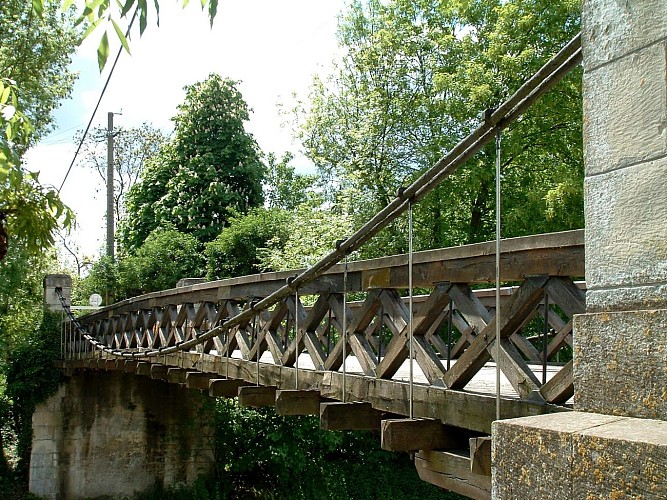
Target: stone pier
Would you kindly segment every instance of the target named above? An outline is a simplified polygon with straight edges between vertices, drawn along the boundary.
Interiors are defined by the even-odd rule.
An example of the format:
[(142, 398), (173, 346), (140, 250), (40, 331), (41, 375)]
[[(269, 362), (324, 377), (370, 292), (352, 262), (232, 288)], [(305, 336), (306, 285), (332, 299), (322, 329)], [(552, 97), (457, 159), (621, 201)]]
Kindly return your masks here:
[(583, 5), (585, 189), (587, 313), (574, 317), (574, 350), (575, 412), (495, 422), (493, 426), (493, 496), (498, 499), (549, 498), (667, 498), (667, 5), (664, 0), (584, 0)]
[(108, 497), (112, 491), (116, 498), (127, 498), (157, 485), (166, 486), (191, 482), (200, 475), (210, 473), (213, 463), (213, 411), (208, 405), (213, 401), (198, 392), (177, 385), (136, 375), (114, 372), (75, 371), (53, 396), (38, 406), (33, 416), (33, 440), (29, 484), (30, 492), (49, 499), (64, 498), (70, 499)]

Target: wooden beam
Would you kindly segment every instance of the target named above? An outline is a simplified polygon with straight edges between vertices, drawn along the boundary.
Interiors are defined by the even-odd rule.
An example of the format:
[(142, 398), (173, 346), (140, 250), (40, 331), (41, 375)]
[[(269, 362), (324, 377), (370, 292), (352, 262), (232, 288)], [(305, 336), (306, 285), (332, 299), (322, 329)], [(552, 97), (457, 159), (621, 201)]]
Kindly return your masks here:
[(277, 388), (274, 386), (243, 386), (238, 389), (239, 404), (242, 406), (258, 407), (271, 406), (275, 406), (276, 402), (276, 394)]
[(440, 421), (428, 419), (390, 419), (381, 421), (381, 448), (388, 451), (408, 451), (461, 448), (467, 446), (467, 440), (469, 435), (462, 430), (443, 425)]
[(150, 368), (150, 375), (151, 379), (166, 380), (169, 368), (168, 366), (160, 364), (152, 364)]
[(136, 373), (136, 371), (138, 363), (136, 360), (125, 360), (124, 367), (124, 372), (127, 373), (132, 373), (132, 374)]
[(280, 415), (318, 415), (320, 411), (320, 406), (321, 398), (319, 390), (280, 390), (276, 392), (275, 403), (276, 413)]
[(320, 403), (320, 427), (325, 430), (379, 430), (381, 425), (382, 412), (374, 409), (370, 403), (366, 402), (353, 402), (349, 403), (337, 402)]
[(185, 384), (187, 371), (181, 368), (169, 368), (167, 372), (167, 376), (166, 378), (167, 382), (175, 384)]
[(415, 456), (415, 466), (419, 475), (422, 480), (473, 499), (484, 500), (491, 498), (491, 477), (474, 474), (470, 470), (470, 458), (461, 453), (440, 451), (420, 451)]
[(137, 375), (146, 376), (150, 376), (151, 372), (151, 366), (152, 366), (150, 362), (139, 362), (137, 365), (136, 369), (136, 373)]
[(469, 438), (470, 454), (470, 470), (473, 474), (491, 477), (491, 446), (492, 442), (491, 437), (486, 436), (484, 437)]
[(238, 396), (239, 388), (249, 384), (243, 380), (235, 379), (217, 378), (209, 379), (208, 392), (210, 397), (225, 397), (229, 398)]
[(209, 382), (213, 376), (211, 374), (198, 372), (187, 372), (186, 375), (185, 382), (186, 388), (193, 389), (197, 389), (207, 391), (209, 390)]
[(108, 371), (112, 371), (116, 370), (116, 360), (114, 359), (105, 359), (104, 366), (104, 370)]

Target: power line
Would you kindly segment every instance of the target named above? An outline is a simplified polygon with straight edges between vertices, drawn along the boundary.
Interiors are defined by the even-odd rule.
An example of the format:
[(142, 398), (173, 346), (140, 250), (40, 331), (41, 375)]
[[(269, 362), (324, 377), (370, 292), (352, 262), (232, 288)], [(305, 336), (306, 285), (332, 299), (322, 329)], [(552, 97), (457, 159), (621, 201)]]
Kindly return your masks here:
[[(69, 167), (61, 184), (58, 190), (58, 194), (61, 191), (69, 175), (91, 126), (97, 111), (100, 105), (120, 56), (123, 50), (122, 43), (107, 77), (106, 81), (86, 128), (80, 140), (76, 151), (73, 157)], [(134, 13), (132, 18), (128, 26), (125, 36), (129, 37), (130, 32), (138, 11), (138, 8)]]

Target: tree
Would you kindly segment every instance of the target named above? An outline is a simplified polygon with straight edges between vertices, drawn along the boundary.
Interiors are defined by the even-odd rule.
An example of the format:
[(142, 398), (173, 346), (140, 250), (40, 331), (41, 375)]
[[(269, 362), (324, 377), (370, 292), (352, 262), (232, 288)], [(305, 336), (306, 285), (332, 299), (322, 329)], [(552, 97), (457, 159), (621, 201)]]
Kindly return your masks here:
[(274, 269), (263, 265), (262, 257), (269, 244), (274, 248), (282, 248), (290, 237), (292, 214), (284, 209), (257, 207), (244, 216), (231, 217), (229, 226), (223, 229), (219, 235), (211, 242), (207, 244), (205, 250), (207, 273), (207, 279), (211, 280), (253, 274)]
[[(166, 142), (167, 138), (162, 131), (144, 122), (138, 127), (125, 128), (121, 127), (116, 128), (114, 134), (114, 206), (116, 224), (120, 221), (125, 213), (125, 197), (133, 185), (140, 179), (146, 163), (151, 157), (157, 155), (162, 145)], [(108, 131), (104, 128), (95, 128), (85, 139), (82, 146), (81, 162), (97, 172), (105, 185), (107, 180), (107, 139)], [(75, 142), (79, 142), (82, 134), (78, 133)]]
[(120, 242), (130, 252), (135, 251), (151, 230), (170, 224), (183, 233), (194, 235), (201, 244), (213, 240), (228, 223), (231, 215), (242, 214), (263, 202), (262, 185), (265, 169), (261, 161), (258, 147), (253, 137), (245, 131), (244, 124), (249, 118), (249, 110), (236, 86), (237, 82), (212, 74), (204, 81), (186, 87), (186, 99), (178, 108), (173, 139), (146, 168), (144, 179), (131, 189), (127, 198), (128, 215), (120, 227)]
[(63, 205), (56, 191), (40, 185), (37, 173), (29, 173), (21, 166), (21, 158), (25, 151), (50, 129), (53, 110), (70, 94), (75, 76), (67, 67), (80, 38), (80, 32), (75, 28), (73, 15), (60, 11), (58, 0), (45, 0), (40, 13), (35, 12), (31, 3), (18, 0), (8, 0), (0, 3), (0, 111), (0, 220), (0, 237), (5, 231), (25, 243), (24, 249), (34, 253), (52, 244), (55, 230), (61, 225), (70, 226), (74, 215)]
[(281, 208), (290, 211), (294, 211), (301, 204), (307, 202), (318, 179), (317, 175), (307, 175), (297, 174), (294, 167), (289, 164), (293, 160), (293, 155), (288, 151), (279, 162), (273, 153), (268, 154), (268, 165), (265, 188), (265, 195), (266, 203), (269, 207), (276, 208)]
[[(460, 1), (426, 0), (354, 1), (339, 24), (339, 37), (346, 53), (333, 76), (326, 80), (316, 79), (311, 94), (311, 107), (301, 119), (301, 136), (308, 154), (329, 184), (340, 190), (355, 188), (361, 199), (354, 213), (356, 226), (390, 201), (399, 186), (408, 184), (478, 124), (480, 111), (497, 106), (579, 30), (579, 4), (571, 0), (486, 0)], [(518, 124), (503, 132), (503, 223), (506, 236), (579, 227), (583, 224), (581, 130), (581, 72), (575, 72), (529, 111)], [(415, 207), (416, 248), (430, 248), (478, 241), (492, 237), (494, 217), (494, 148), (489, 146)], [(382, 244), (364, 248), (365, 255), (402, 250), (401, 222), (384, 232)]]

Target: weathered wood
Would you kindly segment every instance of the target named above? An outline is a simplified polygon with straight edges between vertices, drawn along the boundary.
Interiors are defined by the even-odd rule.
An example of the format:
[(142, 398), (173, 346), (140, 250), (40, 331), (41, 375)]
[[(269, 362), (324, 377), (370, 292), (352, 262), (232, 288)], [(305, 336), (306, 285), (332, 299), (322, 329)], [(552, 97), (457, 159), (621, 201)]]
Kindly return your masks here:
[(106, 359), (104, 365), (104, 369), (107, 371), (112, 371), (116, 370), (116, 360), (114, 359)]
[(349, 403), (337, 402), (320, 403), (320, 427), (325, 430), (379, 430), (383, 413), (374, 409), (370, 403), (364, 402), (353, 402)]
[(461, 431), (444, 425), (439, 421), (427, 419), (388, 419), (381, 422), (381, 448), (388, 451), (410, 451), (440, 449), (452, 449), (467, 446), (468, 435)]
[(421, 451), (415, 455), (415, 466), (421, 479), (447, 490), (452, 491), (473, 499), (486, 500), (491, 498), (491, 477), (471, 473), (470, 458), (461, 453), (442, 451)]
[(208, 391), (210, 382), (212, 375), (207, 373), (195, 372), (190, 371), (186, 373), (185, 382), (186, 388), (191, 389), (197, 389), (201, 390)]
[(136, 373), (137, 375), (146, 376), (150, 376), (151, 372), (151, 368), (152, 364), (148, 362), (140, 362), (137, 364)]
[(560, 404), (564, 403), (571, 398), (574, 394), (573, 361), (571, 360), (548, 381), (541, 387), (540, 392), (543, 398), (549, 403)]
[(177, 368), (168, 368), (166, 380), (170, 383), (177, 384), (185, 384), (187, 371), (183, 369)]
[(469, 439), (470, 453), (470, 472), (477, 475), (487, 476), (491, 477), (491, 447), (492, 441), (491, 437), (475, 437)]
[(127, 373), (136, 373), (138, 362), (133, 360), (125, 360), (124, 365), (124, 372)]
[(238, 392), (240, 387), (248, 385), (247, 381), (236, 379), (231, 379), (213, 378), (209, 380), (208, 391), (210, 397), (223, 397), (230, 398), (238, 396)]
[(258, 407), (271, 406), (275, 406), (276, 402), (276, 394), (277, 388), (274, 386), (241, 386), (238, 390), (239, 404), (242, 406)]
[(160, 364), (152, 364), (150, 368), (150, 375), (151, 379), (166, 380), (169, 368), (168, 366)]
[[(514, 345), (508, 338), (501, 338), (499, 357), (496, 361), (500, 366), (500, 368), (520, 397), (525, 398), (529, 396), (541, 398), (538, 394), (540, 383), (537, 378)], [(489, 352), (495, 354), (496, 349), (495, 344), (487, 348)]]
[(316, 390), (278, 390), (275, 396), (275, 409), (277, 414), (282, 415), (318, 415), (320, 411), (320, 405), (321, 399), (320, 392)]

